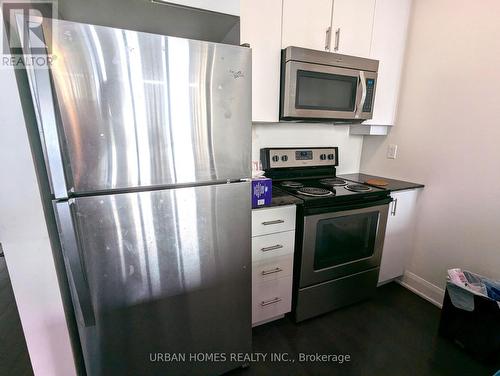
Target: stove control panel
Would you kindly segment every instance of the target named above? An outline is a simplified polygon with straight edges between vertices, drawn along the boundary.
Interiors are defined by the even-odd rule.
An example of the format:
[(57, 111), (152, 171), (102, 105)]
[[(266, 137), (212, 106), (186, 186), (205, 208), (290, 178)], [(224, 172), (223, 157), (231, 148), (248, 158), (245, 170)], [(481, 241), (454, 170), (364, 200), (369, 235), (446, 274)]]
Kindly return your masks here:
[(323, 166), (338, 166), (338, 147), (313, 147), (311, 148), (269, 148), (261, 149), (261, 160), (264, 170), (275, 168), (308, 167)]

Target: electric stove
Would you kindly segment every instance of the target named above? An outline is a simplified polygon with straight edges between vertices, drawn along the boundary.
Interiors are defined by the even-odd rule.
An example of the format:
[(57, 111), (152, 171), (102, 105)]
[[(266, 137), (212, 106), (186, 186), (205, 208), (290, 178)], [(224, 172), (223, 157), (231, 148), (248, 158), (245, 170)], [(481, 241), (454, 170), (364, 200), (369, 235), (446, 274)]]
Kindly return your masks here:
[(336, 177), (336, 168), (338, 164), (338, 147), (312, 147), (310, 148), (273, 148), (261, 149), (261, 159), (266, 177), (273, 178), (273, 192), (283, 191), (300, 199), (301, 203), (297, 207), (296, 237), (294, 259), (294, 275), (292, 307), (292, 318), (298, 322), (356, 302), (370, 297), (374, 293), (377, 284), (388, 212), (388, 206), (391, 200), (387, 190)]

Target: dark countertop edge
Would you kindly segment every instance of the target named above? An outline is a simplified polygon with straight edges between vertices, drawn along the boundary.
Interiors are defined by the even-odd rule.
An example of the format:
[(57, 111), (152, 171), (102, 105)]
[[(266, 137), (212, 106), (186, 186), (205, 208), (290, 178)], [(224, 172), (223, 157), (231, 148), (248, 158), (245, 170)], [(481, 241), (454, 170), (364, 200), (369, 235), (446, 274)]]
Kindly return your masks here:
[(338, 175), (338, 177), (362, 183), (369, 179), (379, 179), (386, 180), (389, 184), (386, 186), (377, 186), (375, 187), (387, 189), (392, 192), (414, 189), (424, 188), (426, 186), (423, 184), (410, 182), (401, 180), (374, 175), (362, 173), (355, 173), (351, 174), (344, 174)]
[(263, 206), (251, 209), (256, 210), (266, 208), (276, 207), (290, 205), (298, 205), (304, 202), (300, 199), (290, 194), (273, 186), (272, 191), (272, 200), (270, 205)]

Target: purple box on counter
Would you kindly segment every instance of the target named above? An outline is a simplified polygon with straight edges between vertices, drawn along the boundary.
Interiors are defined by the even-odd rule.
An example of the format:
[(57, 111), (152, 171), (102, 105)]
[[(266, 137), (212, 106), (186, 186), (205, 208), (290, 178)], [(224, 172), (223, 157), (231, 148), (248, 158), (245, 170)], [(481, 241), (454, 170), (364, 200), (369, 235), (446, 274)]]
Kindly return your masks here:
[(257, 208), (270, 205), (272, 198), (272, 179), (263, 177), (261, 178), (256, 178), (252, 179), (252, 208)]

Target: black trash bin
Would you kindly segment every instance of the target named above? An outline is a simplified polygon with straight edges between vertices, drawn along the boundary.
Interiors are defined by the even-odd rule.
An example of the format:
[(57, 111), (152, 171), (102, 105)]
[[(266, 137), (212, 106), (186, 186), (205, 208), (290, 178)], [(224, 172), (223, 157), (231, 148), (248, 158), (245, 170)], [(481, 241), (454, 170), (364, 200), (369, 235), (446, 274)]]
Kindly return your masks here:
[(452, 284), (448, 281), (442, 309), (439, 330), (440, 335), (453, 341), (477, 359), (488, 364), (500, 365), (500, 308), (498, 302), (484, 296), (478, 295), (463, 289), (462, 294), (470, 293), (470, 305), (466, 308), (455, 306), (450, 297), (450, 289), (454, 291), (458, 286)]

